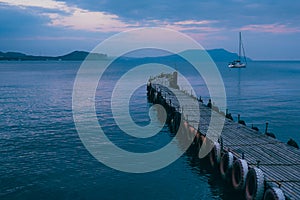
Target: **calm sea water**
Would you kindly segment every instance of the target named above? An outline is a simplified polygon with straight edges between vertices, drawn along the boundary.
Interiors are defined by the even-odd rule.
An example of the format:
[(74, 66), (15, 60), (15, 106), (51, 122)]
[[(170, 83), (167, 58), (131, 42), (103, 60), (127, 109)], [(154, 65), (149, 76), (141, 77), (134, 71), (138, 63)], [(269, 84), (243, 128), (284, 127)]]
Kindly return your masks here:
[[(168, 199), (232, 199), (231, 188), (216, 174), (210, 169), (205, 160), (200, 161), (189, 151), (169, 166), (154, 172), (143, 174), (133, 174), (121, 172), (112, 169), (102, 164), (89, 154), (83, 145), (76, 131), (72, 114), (72, 92), (74, 80), (81, 63), (77, 62), (0, 62), (0, 199)], [(270, 131), (275, 133), (280, 140), (286, 142), (289, 138), (293, 138), (300, 144), (300, 130), (299, 126), (300, 118), (300, 62), (251, 62), (246, 69), (238, 70), (226, 68), (226, 63), (217, 63), (222, 75), (226, 88), (229, 110), (235, 118), (239, 112), (248, 125), (254, 124), (263, 131), (265, 122), (269, 122)], [(147, 142), (135, 144), (123, 135), (119, 136), (118, 128), (102, 113), (102, 124), (112, 139), (123, 148), (138, 152), (160, 147), (169, 142), (172, 136), (166, 127), (157, 135)], [(145, 88), (141, 87), (136, 91), (132, 101), (134, 105), (129, 107), (133, 117), (138, 124), (143, 125), (149, 123), (148, 110), (150, 106), (147, 102)], [(101, 90), (97, 103), (105, 102), (109, 91)], [(120, 71), (111, 71), (111, 76), (119, 76)], [(204, 91), (202, 97), (207, 103), (208, 97)], [(106, 79), (103, 83), (109, 86), (111, 79)], [(201, 93), (201, 84), (194, 80), (199, 87)], [(236, 194), (236, 199), (241, 199), (240, 194)]]

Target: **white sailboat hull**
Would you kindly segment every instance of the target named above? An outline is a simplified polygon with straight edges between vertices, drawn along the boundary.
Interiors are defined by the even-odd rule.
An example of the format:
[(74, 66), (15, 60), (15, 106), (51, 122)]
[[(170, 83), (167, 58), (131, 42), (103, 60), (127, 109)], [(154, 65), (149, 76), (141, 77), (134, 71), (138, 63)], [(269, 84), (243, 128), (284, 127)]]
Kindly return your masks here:
[(230, 68), (245, 68), (246, 66), (246, 64), (242, 63), (232, 63), (227, 66)]

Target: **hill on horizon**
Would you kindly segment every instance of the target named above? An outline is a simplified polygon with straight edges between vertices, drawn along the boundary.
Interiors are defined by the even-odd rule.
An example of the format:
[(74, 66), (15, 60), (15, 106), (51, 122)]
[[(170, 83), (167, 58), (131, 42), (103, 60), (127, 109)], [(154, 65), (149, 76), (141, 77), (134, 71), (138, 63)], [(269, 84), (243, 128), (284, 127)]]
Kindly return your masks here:
[[(229, 62), (237, 59), (238, 58), (238, 54), (237, 53), (233, 53), (226, 50), (222, 48), (218, 48), (220, 49), (212, 49), (206, 50), (206, 51), (214, 61)], [(198, 56), (196, 55), (200, 53), (199, 51), (204, 51), (202, 50), (187, 50), (181, 53), (185, 54), (189, 54), (191, 56)], [(252, 61), (252, 59), (248, 57), (245, 58), (249, 61)]]
[(9, 52), (3, 53), (5, 52), (0, 52), (0, 60), (6, 60), (11, 61), (15, 60), (28, 61), (48, 61), (46, 60), (55, 61), (82, 61), (89, 55), (89, 59), (95, 59), (95, 60), (99, 59), (99, 60), (103, 59), (107, 59), (109, 57), (105, 54), (93, 53), (90, 54), (89, 52), (83, 51), (74, 51), (65, 55), (59, 56), (38, 56), (28, 55), (23, 53), (15, 52)]
[[(84, 51), (74, 51), (65, 55), (59, 56), (35, 56), (17, 52), (7, 52), (5, 53), (0, 51), (0, 60), (13, 61), (18, 61), (16, 60), (25, 61), (48, 61), (46, 60), (55, 61), (83, 61), (89, 54), (89, 59), (96, 60), (109, 59), (108, 55), (101, 53), (91, 53)], [(235, 53), (230, 52), (224, 49), (220, 48), (221, 49), (213, 49), (207, 50), (207, 52), (211, 57), (214, 61), (219, 61), (229, 62), (235, 60), (239, 56)], [(180, 54), (192, 56), (199, 56), (199, 54), (204, 52), (199, 52), (205, 50), (187, 50), (180, 53)], [(140, 56), (138, 57), (123, 57), (126, 59), (139, 59), (148, 58), (150, 57), (144, 56), (145, 57)], [(157, 56), (172, 59), (173, 55), (167, 55), (163, 56)], [(253, 59), (247, 58), (248, 61), (251, 61)], [(156, 56), (149, 56), (153, 58)]]

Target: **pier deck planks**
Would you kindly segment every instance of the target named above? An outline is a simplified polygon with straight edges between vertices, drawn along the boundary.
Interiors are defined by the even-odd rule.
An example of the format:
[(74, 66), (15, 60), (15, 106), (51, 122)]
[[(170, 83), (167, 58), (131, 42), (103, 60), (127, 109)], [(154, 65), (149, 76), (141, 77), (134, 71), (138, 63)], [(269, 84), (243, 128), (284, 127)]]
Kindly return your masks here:
[[(249, 127), (240, 124), (226, 118), (224, 126), (222, 131), (222, 135), (224, 150), (230, 149), (237, 158), (241, 158), (243, 153), (250, 167), (256, 166), (258, 159), (260, 162), (259, 167), (264, 172), (266, 181), (269, 182), (281, 183), (281, 188), (286, 196), (296, 200), (300, 199), (300, 151), (276, 139), (269, 137), (262, 133), (254, 130)], [(187, 101), (184, 102), (196, 101), (198, 103), (197, 99), (188, 94), (187, 94), (180, 90), (172, 90), (173, 94), (165, 87), (161, 85), (167, 81), (158, 79), (152, 80), (153, 85), (161, 91), (163, 96), (167, 101), (171, 100), (172, 106), (176, 107), (179, 112), (182, 112), (182, 106), (184, 110), (184, 115), (188, 115), (187, 120), (195, 129), (199, 128), (201, 133), (204, 134), (207, 132), (210, 122), (211, 112), (217, 113), (219, 118), (223, 118), (225, 116), (207, 107), (207, 106), (199, 102), (200, 116), (200, 122), (188, 121), (188, 119), (192, 119), (199, 112), (189, 109), (189, 103), (180, 106), (175, 96), (183, 98)], [(201, 125), (198, 127), (198, 123)]]

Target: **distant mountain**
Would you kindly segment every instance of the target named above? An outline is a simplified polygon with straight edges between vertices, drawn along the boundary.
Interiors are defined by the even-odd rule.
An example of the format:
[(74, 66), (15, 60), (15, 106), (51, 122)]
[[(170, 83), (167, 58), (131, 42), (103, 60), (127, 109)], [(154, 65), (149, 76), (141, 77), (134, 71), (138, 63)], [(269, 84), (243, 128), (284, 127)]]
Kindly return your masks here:
[[(224, 49), (216, 49), (206, 50), (190, 49), (182, 52), (178, 53), (178, 55), (172, 54), (159, 56), (155, 56), (155, 55), (147, 57), (143, 57), (138, 54), (129, 55), (129, 56), (122, 57), (122, 59), (129, 60), (135, 59), (136, 60), (148, 60), (149, 62), (154, 61), (172, 61), (172, 62), (176, 61), (180, 59), (178, 56), (179, 55), (193, 59), (197, 60), (203, 56), (202, 58), (207, 58), (207, 52), (213, 60), (213, 61), (218, 62), (230, 62), (237, 59), (238, 55), (235, 53), (230, 52)], [(247, 61), (251, 61), (253, 60), (247, 57)]]
[(81, 61), (83, 60), (89, 55), (89, 59), (97, 60), (106, 59), (108, 58), (106, 54), (91, 53), (83, 51), (75, 51), (68, 54), (61, 56), (37, 56), (27, 55), (22, 53), (14, 52), (5, 52), (7, 53), (0, 52), (0, 60), (20, 60), (25, 61), (25, 60), (29, 61), (48, 60), (53, 60), (77, 61)]
[[(91, 53), (83, 51), (74, 51), (70, 53), (62, 56), (54, 56), (56, 57), (48, 56), (39, 56), (27, 55), (22, 53), (14, 52), (5, 52), (7, 53), (0, 52), (0, 60), (25, 60), (29, 61), (40, 60), (54, 60), (77, 61), (83, 61), (89, 55), (89, 59), (96, 60), (108, 59), (108, 56), (105, 54)], [(212, 49), (206, 51), (211, 57), (214, 61), (219, 62), (229, 62), (234, 60), (237, 59), (238, 55), (236, 53), (232, 53), (223, 49)], [(156, 59), (171, 60), (177, 59), (179, 58), (175, 55), (165, 55), (167, 56), (155, 57), (124, 57), (122, 58), (128, 60), (135, 59), (146, 59), (151, 60)], [(179, 54), (183, 55), (187, 55), (190, 57), (198, 58), (202, 54), (206, 52), (203, 50), (187, 50)], [(247, 58), (248, 61), (251, 61), (251, 58)]]
[[(206, 51), (215, 62), (230, 62), (237, 59), (238, 58), (238, 54), (230, 52), (224, 49), (213, 49), (209, 50), (206, 50)], [(202, 54), (203, 52), (203, 50), (187, 50), (183, 52), (180, 54), (187, 55), (188, 55), (192, 57), (196, 57)], [(246, 59), (249, 61), (253, 60), (252, 59), (247, 57)]]
[(56, 57), (61, 60), (83, 60), (87, 57), (89, 53), (84, 51), (75, 51), (73, 52), (72, 52), (68, 54), (61, 56)]
[[(238, 54), (236, 53), (229, 52), (224, 49), (212, 49), (207, 51), (214, 61), (232, 61), (237, 59), (238, 58)], [(248, 57), (246, 57), (247, 61), (252, 61), (252, 59)]]
[(27, 55), (22, 53), (14, 52), (5, 52), (7, 53), (0, 52), (0, 60), (46, 60), (50, 58), (51, 58), (53, 57), (39, 56), (35, 56)]
[(87, 52), (83, 51), (76, 51), (72, 52), (66, 55), (62, 56), (58, 56), (57, 58), (61, 60), (78, 61), (84, 60), (88, 55), (89, 57), (89, 59), (92, 60), (99, 60), (106, 59), (108, 58), (106, 54), (92, 53)]

